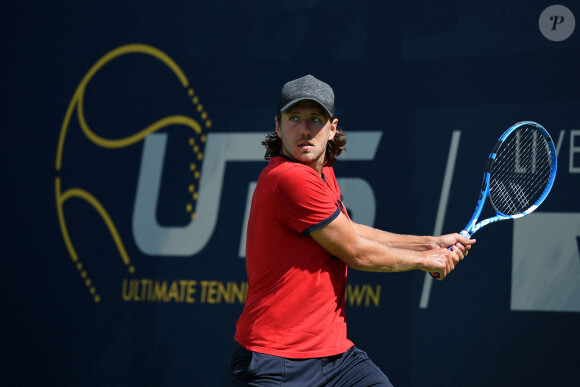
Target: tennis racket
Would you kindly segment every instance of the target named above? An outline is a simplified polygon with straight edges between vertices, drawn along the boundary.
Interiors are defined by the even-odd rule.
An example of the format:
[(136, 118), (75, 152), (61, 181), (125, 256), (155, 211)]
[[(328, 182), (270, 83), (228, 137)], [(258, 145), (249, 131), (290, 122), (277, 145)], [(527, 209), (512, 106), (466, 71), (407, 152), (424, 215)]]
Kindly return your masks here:
[[(468, 239), (481, 228), (498, 221), (520, 218), (529, 214), (538, 208), (548, 195), (555, 180), (557, 165), (557, 157), (555, 147), (549, 134), (540, 124), (530, 121), (524, 121), (513, 125), (501, 135), (487, 161), (480, 193), (475, 210), (465, 229), (459, 233)], [(496, 213), (490, 217), (478, 222), (486, 201), (491, 208)], [(433, 278), (440, 278), (440, 273), (430, 273)]]

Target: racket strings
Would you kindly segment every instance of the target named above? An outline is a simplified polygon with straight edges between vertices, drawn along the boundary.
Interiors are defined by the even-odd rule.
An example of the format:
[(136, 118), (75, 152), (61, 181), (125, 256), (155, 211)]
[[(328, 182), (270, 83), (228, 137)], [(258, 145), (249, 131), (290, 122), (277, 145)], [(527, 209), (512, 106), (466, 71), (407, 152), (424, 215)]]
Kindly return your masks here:
[(540, 197), (546, 188), (552, 171), (550, 148), (541, 132), (530, 126), (523, 126), (515, 131), (501, 144), (490, 170), (490, 199), (494, 208), (501, 213), (508, 215), (516, 215), (529, 209)]
[[(550, 174), (550, 167), (549, 162), (541, 163), (538, 169), (537, 153), (535, 158), (528, 157), (519, 159), (517, 157), (511, 161), (513, 166), (509, 169), (504, 169), (503, 172), (507, 171), (511, 174), (499, 174), (502, 170), (498, 169), (498, 173), (494, 181), (502, 200), (505, 205), (501, 212), (508, 214), (514, 214), (519, 213), (532, 206), (542, 192), (545, 187)], [(518, 144), (519, 152), (529, 144)], [(499, 203), (497, 199), (499, 196), (494, 194), (494, 202)], [(505, 159), (500, 156), (501, 161)]]

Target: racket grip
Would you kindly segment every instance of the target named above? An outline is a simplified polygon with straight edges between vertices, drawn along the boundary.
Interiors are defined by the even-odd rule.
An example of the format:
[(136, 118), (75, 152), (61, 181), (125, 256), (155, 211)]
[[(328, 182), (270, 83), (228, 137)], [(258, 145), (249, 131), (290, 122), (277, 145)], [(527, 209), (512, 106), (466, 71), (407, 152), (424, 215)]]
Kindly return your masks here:
[[(465, 230), (462, 230), (459, 234), (464, 237), (469, 239), (471, 237), (470, 233)], [(440, 278), (440, 274), (437, 272), (430, 272), (431, 277), (435, 278), (436, 279)], [(451, 247), (448, 247), (448, 250), (452, 250), (453, 246), (449, 246)]]

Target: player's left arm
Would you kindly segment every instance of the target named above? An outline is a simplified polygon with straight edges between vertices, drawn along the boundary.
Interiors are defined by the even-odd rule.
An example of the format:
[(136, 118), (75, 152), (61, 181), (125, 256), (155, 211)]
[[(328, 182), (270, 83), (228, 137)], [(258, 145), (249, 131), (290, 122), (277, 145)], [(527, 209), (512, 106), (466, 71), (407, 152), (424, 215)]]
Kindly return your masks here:
[[(353, 226), (359, 235), (367, 239), (373, 240), (387, 246), (419, 251), (423, 251), (455, 245), (465, 239), (456, 233), (448, 234), (437, 237), (431, 236), (425, 236), (398, 234), (381, 230), (353, 222)], [(471, 248), (471, 244), (465, 244), (466, 249), (465, 254)]]
[[(424, 271), (440, 273), (440, 279), (444, 278), (464, 256), (464, 248), (459, 246), (448, 249), (444, 247), (439, 247), (422, 251), (405, 248), (389, 246), (374, 239), (368, 238), (360, 234), (354, 227), (353, 223), (343, 214), (339, 213), (337, 217), (329, 223), (311, 232), (310, 236), (328, 252), (341, 260), (349, 267), (360, 270), (379, 272), (398, 272), (419, 269)], [(466, 244), (473, 243), (461, 236), (461, 241)], [(365, 230), (366, 235), (371, 231)]]

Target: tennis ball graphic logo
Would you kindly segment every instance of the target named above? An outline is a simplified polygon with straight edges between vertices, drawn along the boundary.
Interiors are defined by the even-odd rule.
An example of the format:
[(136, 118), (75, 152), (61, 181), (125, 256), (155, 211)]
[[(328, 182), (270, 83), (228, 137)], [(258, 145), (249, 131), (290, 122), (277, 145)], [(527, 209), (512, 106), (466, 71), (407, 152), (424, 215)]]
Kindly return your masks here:
[[(155, 191), (153, 199), (159, 200), (159, 180), (156, 187), (151, 187), (150, 171), (139, 164), (138, 153), (142, 152), (141, 162), (150, 162), (154, 157), (146, 150), (157, 149), (162, 141), (166, 147), (168, 133), (178, 133), (178, 138), (187, 149), (180, 161), (184, 165), (188, 175), (182, 202), (177, 203), (189, 222), (194, 219), (200, 184), (204, 146), (207, 138), (205, 131), (211, 127), (212, 123), (199, 99), (182, 70), (168, 55), (154, 47), (138, 44), (131, 44), (114, 49), (98, 60), (85, 75), (76, 90), (69, 104), (62, 124), (56, 155), (55, 200), (60, 229), (70, 258), (93, 299), (97, 303), (101, 301), (98, 279), (92, 277), (88, 262), (94, 259), (87, 252), (91, 248), (75, 242), (82, 236), (85, 240), (93, 236), (100, 239), (93, 242), (96, 249), (103, 244), (112, 242), (115, 258), (107, 260), (116, 262), (130, 275), (135, 274), (137, 265), (128, 252), (127, 245), (131, 236), (131, 225), (130, 214), (136, 194), (128, 195), (117, 192), (117, 188), (124, 185), (130, 187), (138, 174), (138, 187)], [(140, 61), (155, 62), (147, 69), (158, 73), (147, 79), (159, 77), (172, 84), (182, 95), (189, 114), (165, 113), (173, 109), (173, 105), (160, 107), (157, 115), (156, 106), (140, 106), (130, 98), (124, 99), (114, 93), (123, 93), (123, 85), (126, 78), (114, 79), (116, 74), (127, 72), (132, 76), (139, 77)], [(138, 217), (133, 216), (133, 228), (137, 224), (141, 241), (135, 241), (138, 248), (147, 255), (161, 249), (155, 245), (142, 248), (143, 240), (147, 240), (152, 227), (142, 226)], [(87, 214), (97, 219), (100, 227), (85, 229), (75, 213), (80, 203)], [(106, 74), (113, 80), (114, 89), (107, 95), (99, 90), (99, 80)], [(109, 117), (123, 123), (119, 125), (101, 125)], [(142, 123), (137, 119), (123, 120), (123, 114), (130, 117), (143, 116), (148, 122)], [(122, 68), (127, 57), (132, 57), (133, 65), (129, 70)], [(157, 207), (157, 203), (152, 204), (142, 200), (139, 208)], [(88, 101), (96, 98), (100, 103), (96, 109)], [(142, 217), (145, 224), (159, 223)], [(150, 238), (154, 243), (162, 243), (158, 239)], [(155, 168), (163, 170), (163, 162)], [(111, 106), (107, 105), (108, 100), (114, 101)], [(148, 214), (157, 219), (157, 213)], [(144, 196), (138, 191), (137, 198)], [(143, 97), (141, 101), (153, 99)]]

